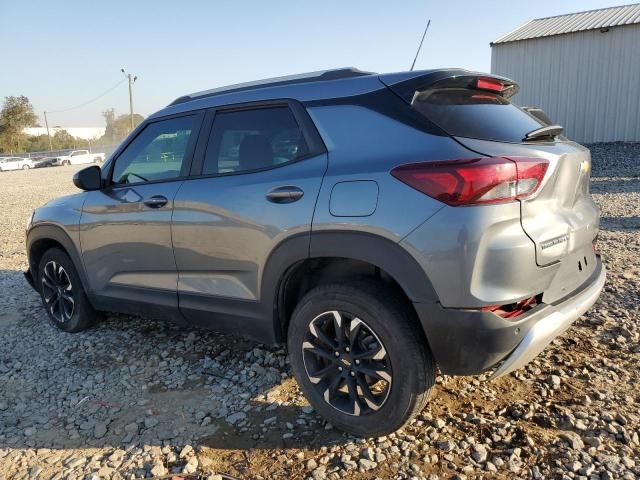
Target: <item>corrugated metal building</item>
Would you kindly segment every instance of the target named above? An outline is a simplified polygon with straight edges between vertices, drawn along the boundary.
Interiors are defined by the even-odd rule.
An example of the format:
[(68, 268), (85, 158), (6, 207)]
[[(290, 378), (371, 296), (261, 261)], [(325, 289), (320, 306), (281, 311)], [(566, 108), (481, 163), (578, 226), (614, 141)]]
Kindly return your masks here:
[(520, 85), (520, 92), (512, 99), (517, 105), (541, 107), (554, 122), (564, 126), (568, 137), (580, 142), (640, 141), (640, 4), (635, 4), (531, 20), (492, 43), (491, 72), (513, 79)]

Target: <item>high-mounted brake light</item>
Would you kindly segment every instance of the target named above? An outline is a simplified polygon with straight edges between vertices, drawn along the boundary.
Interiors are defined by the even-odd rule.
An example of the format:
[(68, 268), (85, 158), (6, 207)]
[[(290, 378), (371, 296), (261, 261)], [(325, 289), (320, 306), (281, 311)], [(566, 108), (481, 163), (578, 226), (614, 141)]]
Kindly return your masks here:
[(504, 88), (503, 83), (499, 80), (491, 78), (485, 78), (479, 77), (476, 81), (476, 88), (496, 92), (501, 92)]
[(452, 206), (461, 206), (507, 202), (526, 198), (536, 192), (543, 180), (548, 167), (548, 160), (538, 158), (509, 157), (485, 157), (468, 159), (412, 163), (394, 168), (391, 173), (395, 178), (429, 196)]

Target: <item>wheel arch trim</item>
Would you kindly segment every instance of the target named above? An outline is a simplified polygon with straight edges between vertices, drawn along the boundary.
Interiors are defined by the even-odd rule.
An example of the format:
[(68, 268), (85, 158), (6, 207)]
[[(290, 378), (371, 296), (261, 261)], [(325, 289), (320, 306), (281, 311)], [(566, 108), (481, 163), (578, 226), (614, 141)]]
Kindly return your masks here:
[(80, 254), (75, 244), (67, 232), (60, 226), (53, 224), (39, 224), (31, 228), (27, 234), (26, 246), (29, 265), (30, 270), (34, 279), (37, 279), (37, 270), (38, 266), (32, 257), (32, 250), (35, 244), (41, 241), (52, 241), (61, 245), (72, 261), (81, 280), (84, 289), (90, 299), (92, 297), (88, 280)]
[(411, 301), (416, 302), (437, 302), (438, 298), (434, 288), (426, 273), (412, 255), (398, 243), (379, 235), (365, 232), (357, 232), (328, 231), (313, 233), (310, 248), (310, 258), (335, 257), (340, 257), (362, 261), (380, 268), (393, 278), (400, 286)]
[(262, 277), (261, 298), (265, 314), (272, 316), (275, 338), (282, 340), (283, 336), (282, 329), (287, 320), (281, 317), (280, 308), (284, 286), (294, 270), (302, 262), (306, 260), (326, 258), (343, 258), (365, 262), (386, 272), (403, 290), (411, 302), (428, 303), (438, 303), (437, 294), (427, 274), (420, 266), (417, 260), (399, 244), (381, 236), (364, 232), (342, 231), (326, 231), (297, 235), (282, 241), (273, 251), (266, 263)]

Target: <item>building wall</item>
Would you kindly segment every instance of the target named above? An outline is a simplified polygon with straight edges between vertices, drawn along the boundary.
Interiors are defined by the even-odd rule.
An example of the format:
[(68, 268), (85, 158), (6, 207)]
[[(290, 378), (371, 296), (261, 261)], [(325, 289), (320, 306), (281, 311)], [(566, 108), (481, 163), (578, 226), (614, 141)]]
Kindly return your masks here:
[[(87, 140), (90, 140), (102, 137), (105, 132), (105, 127), (50, 127), (50, 134), (54, 135), (56, 131), (63, 129), (67, 131), (70, 135)], [(31, 136), (46, 135), (48, 130), (44, 127), (30, 127), (24, 129), (24, 133)]]
[(492, 45), (491, 72), (513, 79), (520, 85), (520, 92), (512, 99), (516, 105), (541, 107), (554, 122), (564, 126), (567, 136), (579, 142), (640, 141), (640, 25), (611, 27), (605, 34), (597, 30)]

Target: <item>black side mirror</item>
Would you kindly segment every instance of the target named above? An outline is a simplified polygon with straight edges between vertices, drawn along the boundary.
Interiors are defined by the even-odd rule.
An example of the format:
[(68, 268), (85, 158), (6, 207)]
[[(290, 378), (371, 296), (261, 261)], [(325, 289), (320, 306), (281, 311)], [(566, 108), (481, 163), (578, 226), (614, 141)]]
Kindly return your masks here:
[(88, 191), (99, 190), (103, 186), (101, 169), (97, 166), (90, 166), (77, 172), (73, 177), (73, 182), (75, 186), (82, 190)]

